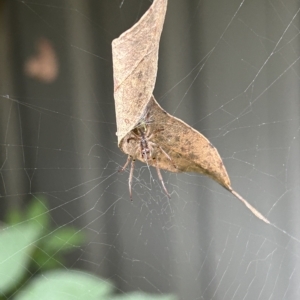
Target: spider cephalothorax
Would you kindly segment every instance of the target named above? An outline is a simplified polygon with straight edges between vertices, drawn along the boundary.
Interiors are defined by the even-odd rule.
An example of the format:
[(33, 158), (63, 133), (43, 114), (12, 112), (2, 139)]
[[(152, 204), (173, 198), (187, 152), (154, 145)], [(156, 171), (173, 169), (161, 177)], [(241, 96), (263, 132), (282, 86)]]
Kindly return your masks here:
[(132, 198), (132, 190), (131, 190), (133, 174), (135, 161), (138, 158), (148, 164), (151, 161), (156, 167), (157, 172), (159, 179), (161, 182), (166, 195), (170, 198), (170, 194), (168, 192), (166, 188), (159, 168), (156, 162), (156, 157), (161, 153), (164, 155), (172, 162), (172, 160), (168, 154), (158, 145), (154, 142), (152, 140), (156, 133), (163, 131), (164, 129), (162, 128), (152, 131), (151, 125), (148, 125), (153, 121), (147, 122), (144, 121), (139, 123), (131, 132), (125, 143), (132, 143), (133, 150), (128, 156), (126, 163), (120, 171), (126, 170), (125, 169), (131, 160), (131, 165), (129, 179), (129, 190), (131, 200)]

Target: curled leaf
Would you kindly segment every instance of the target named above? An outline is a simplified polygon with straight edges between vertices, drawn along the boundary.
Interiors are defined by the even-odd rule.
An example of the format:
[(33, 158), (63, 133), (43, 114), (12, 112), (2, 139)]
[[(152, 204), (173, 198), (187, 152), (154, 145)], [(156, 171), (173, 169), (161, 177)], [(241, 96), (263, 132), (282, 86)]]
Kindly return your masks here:
[(131, 166), (129, 178), (129, 188), (131, 197), (131, 185), (133, 176), (134, 164), (136, 159), (156, 168), (158, 175), (166, 194), (170, 196), (164, 184), (160, 171), (162, 169), (172, 172), (194, 172), (207, 175), (224, 187), (247, 206), (255, 216), (269, 224), (268, 220), (236, 192), (232, 189), (229, 177), (217, 149), (203, 135), (181, 120), (167, 113), (157, 102), (152, 94), (156, 78), (159, 40), (166, 11), (167, 0), (155, 0), (150, 8), (138, 22), (112, 43), (113, 47), (114, 78), (118, 144), (119, 148), (129, 156), (122, 170), (124, 170), (131, 160)]
[(157, 74), (157, 69), (159, 42), (165, 16), (167, 4), (167, 0), (155, 0), (149, 9), (135, 25), (112, 42), (113, 65), (114, 81), (114, 93), (116, 114), (118, 143), (120, 143), (126, 134), (132, 130), (140, 118), (142, 112), (148, 103), (153, 91)]

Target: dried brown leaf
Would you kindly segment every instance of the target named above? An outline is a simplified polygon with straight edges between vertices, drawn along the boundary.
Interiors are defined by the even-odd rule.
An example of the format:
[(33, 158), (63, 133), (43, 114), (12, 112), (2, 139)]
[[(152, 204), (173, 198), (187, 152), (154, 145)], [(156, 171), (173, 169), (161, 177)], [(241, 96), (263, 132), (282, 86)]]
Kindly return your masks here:
[(146, 126), (150, 136), (148, 143), (152, 143), (152, 155), (145, 160), (140, 147), (139, 143), (132, 139), (132, 131), (128, 133), (122, 141), (120, 148), (131, 157), (147, 163), (148, 165), (172, 172), (192, 172), (204, 174), (210, 177), (228, 190), (248, 207), (255, 216), (267, 223), (271, 223), (267, 219), (252, 206), (231, 187), (230, 179), (220, 156), (217, 150), (209, 141), (209, 140), (196, 130), (181, 120), (167, 113), (157, 102), (153, 96), (152, 96), (143, 113), (141, 118), (134, 127), (137, 128), (142, 128)]
[(152, 94), (156, 80), (159, 43), (165, 16), (167, 4), (167, 0), (155, 0), (149, 9), (135, 25), (112, 42), (113, 65), (114, 79), (114, 93), (116, 114), (118, 143), (120, 144), (121, 141), (128, 132), (131, 131), (139, 119)]
[(167, 0), (155, 0), (152, 5), (139, 22), (113, 42), (113, 53), (115, 96), (118, 144), (120, 149), (128, 155), (128, 160), (122, 170), (132, 161), (129, 179), (129, 188), (131, 197), (131, 184), (133, 176), (134, 162), (137, 159), (157, 169), (158, 176), (167, 195), (169, 194), (164, 184), (160, 171), (162, 169), (172, 172), (194, 172), (204, 174), (210, 177), (229, 191), (247, 206), (255, 216), (267, 223), (271, 223), (267, 219), (236, 192), (232, 189), (229, 177), (217, 149), (211, 144), (207, 138), (186, 123), (163, 110), (152, 95), (157, 72), (158, 46), (166, 10)]

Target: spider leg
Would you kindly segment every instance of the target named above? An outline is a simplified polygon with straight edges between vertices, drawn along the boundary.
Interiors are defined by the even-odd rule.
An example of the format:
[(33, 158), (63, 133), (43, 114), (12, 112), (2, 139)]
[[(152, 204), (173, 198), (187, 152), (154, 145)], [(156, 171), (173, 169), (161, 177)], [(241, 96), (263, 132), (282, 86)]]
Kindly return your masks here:
[(158, 147), (161, 151), (168, 159), (172, 164), (173, 165), (176, 170), (177, 168), (177, 167), (174, 163), (170, 156), (165, 152), (161, 146), (158, 146)]
[[(133, 159), (129, 154), (127, 160), (125, 164), (119, 171), (120, 172), (124, 171), (129, 163), (131, 161), (131, 164), (130, 171), (128, 185), (129, 183), (129, 191), (131, 202), (132, 200), (132, 183), (134, 167), (135, 163), (135, 159)], [(132, 162), (131, 160), (132, 159)]]
[(127, 160), (124, 166), (120, 169), (119, 170), (118, 172), (123, 172), (125, 170), (131, 159), (131, 157), (132, 156), (128, 155)]
[(131, 137), (127, 139), (127, 143), (129, 143), (130, 140), (136, 140), (136, 138), (135, 137)]
[(160, 180), (165, 192), (169, 199), (171, 198), (171, 197), (166, 188), (161, 174), (160, 169), (159, 169), (157, 164), (156, 163), (156, 168), (159, 179)]
[(127, 139), (127, 143), (129, 143), (130, 140), (134, 140), (139, 139), (139, 136), (133, 131), (131, 131), (131, 135), (134, 135), (132, 136)]
[(164, 128), (158, 128), (160, 129), (156, 129), (152, 134), (152, 135), (157, 133), (160, 132), (164, 131)]
[[(157, 145), (156, 143), (149, 141), (148, 143), (153, 146), (155, 147), (155, 146), (160, 149), (162, 153), (166, 156), (169, 161), (171, 162), (175, 169), (177, 169), (177, 167), (171, 158), (167, 153), (162, 147)], [(151, 139), (155, 133), (160, 132), (165, 130), (163, 128), (155, 130), (153, 133), (152, 133), (147, 136), (148, 140), (152, 140)], [(150, 150), (150, 157), (152, 157), (152, 153)]]
[(132, 159), (130, 171), (129, 180), (128, 185), (129, 183), (129, 191), (131, 202), (132, 200), (132, 187), (133, 171), (134, 171), (135, 159)]

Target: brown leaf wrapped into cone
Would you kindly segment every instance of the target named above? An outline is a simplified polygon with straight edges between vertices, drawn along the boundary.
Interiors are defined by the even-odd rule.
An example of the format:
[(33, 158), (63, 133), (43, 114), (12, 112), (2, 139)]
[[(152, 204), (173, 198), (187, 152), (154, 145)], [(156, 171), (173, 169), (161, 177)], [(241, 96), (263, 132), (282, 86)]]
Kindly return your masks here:
[[(212, 178), (229, 191), (245, 204), (252, 212), (257, 217), (267, 223), (271, 223), (267, 219), (236, 192), (232, 189), (229, 177), (221, 158), (216, 148), (203, 135), (181, 120), (167, 113), (157, 102), (153, 96), (152, 96), (141, 117), (132, 131), (127, 134), (120, 142), (120, 147), (133, 161), (137, 159), (150, 165), (157, 168), (159, 177), (168, 196), (169, 195), (163, 183), (159, 169), (163, 169), (172, 172), (194, 172), (204, 174)], [(130, 184), (131, 185), (133, 167), (132, 166)], [(128, 160), (126, 165), (130, 162)]]
[(159, 43), (167, 6), (167, 0), (154, 0), (153, 4), (138, 22), (112, 43), (114, 75), (114, 92), (116, 111), (118, 146), (124, 153), (128, 154), (128, 158), (122, 170), (124, 170), (131, 161), (129, 180), (130, 197), (132, 198), (131, 187), (134, 165), (136, 159), (156, 168), (158, 176), (166, 194), (170, 197), (163, 180), (160, 169), (172, 172), (193, 172), (205, 174), (216, 181), (243, 202), (252, 212), (255, 216), (267, 223), (271, 223), (243, 198), (231, 188), (229, 177), (217, 150), (204, 136), (181, 120), (169, 114), (161, 108), (152, 95), (155, 83), (157, 72), (158, 51)]
[(114, 93), (116, 114), (117, 126), (117, 132), (119, 147), (121, 139), (131, 130), (140, 118), (141, 114), (148, 102), (153, 92), (157, 74), (158, 55), (159, 43), (165, 16), (167, 5), (167, 0), (156, 0), (142, 17), (135, 25), (112, 42), (113, 65), (114, 79)]
[[(147, 161), (149, 165), (172, 172), (193, 172), (205, 174), (209, 176), (226, 188), (230, 186), (230, 181), (224, 166), (216, 148), (201, 134), (181, 120), (166, 113), (152, 96), (143, 114), (144, 115), (135, 126), (135, 129), (147, 130), (151, 136), (152, 154)], [(140, 147), (133, 138), (132, 132), (129, 132), (120, 143), (120, 147), (126, 154), (145, 163)]]

